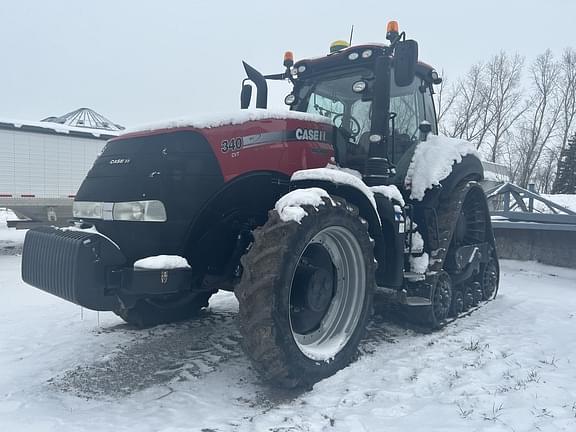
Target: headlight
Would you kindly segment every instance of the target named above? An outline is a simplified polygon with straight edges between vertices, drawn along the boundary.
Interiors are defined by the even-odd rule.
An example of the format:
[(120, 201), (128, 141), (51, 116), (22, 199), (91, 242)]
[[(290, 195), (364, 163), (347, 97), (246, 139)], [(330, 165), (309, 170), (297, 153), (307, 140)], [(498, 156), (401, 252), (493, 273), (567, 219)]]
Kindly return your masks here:
[(366, 88), (366, 82), (361, 80), (359, 81), (357, 81), (353, 84), (352, 89), (355, 93), (359, 93), (363, 92)]
[(164, 222), (167, 220), (165, 208), (162, 202), (158, 201), (136, 201), (132, 202), (115, 203), (113, 207), (113, 220), (135, 221), (158, 222)]
[(165, 207), (161, 201), (152, 200), (140, 201), (113, 203), (74, 201), (73, 205), (73, 217), (81, 219), (96, 219), (130, 221), (157, 222), (165, 222), (167, 219)]
[(73, 215), (75, 218), (98, 219), (102, 219), (103, 209), (103, 203), (97, 202), (88, 202), (74, 201), (73, 204)]

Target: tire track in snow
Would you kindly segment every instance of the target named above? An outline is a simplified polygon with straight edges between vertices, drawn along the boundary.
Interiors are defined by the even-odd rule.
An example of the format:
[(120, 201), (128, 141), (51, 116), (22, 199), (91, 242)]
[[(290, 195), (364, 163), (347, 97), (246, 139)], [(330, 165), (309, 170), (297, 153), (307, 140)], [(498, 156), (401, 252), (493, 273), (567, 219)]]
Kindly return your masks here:
[(222, 368), (225, 362), (242, 360), (244, 356), (239, 344), (240, 336), (237, 329), (235, 313), (224, 311), (209, 311), (201, 318), (191, 321), (161, 326), (146, 330), (135, 331), (124, 325), (102, 330), (102, 333), (115, 332), (123, 332), (132, 339), (127, 342), (110, 348), (110, 353), (87, 365), (81, 365), (50, 380), (49, 384), (61, 391), (69, 392), (81, 397), (90, 398), (115, 397), (126, 396), (153, 386), (168, 384), (172, 382), (197, 379)]

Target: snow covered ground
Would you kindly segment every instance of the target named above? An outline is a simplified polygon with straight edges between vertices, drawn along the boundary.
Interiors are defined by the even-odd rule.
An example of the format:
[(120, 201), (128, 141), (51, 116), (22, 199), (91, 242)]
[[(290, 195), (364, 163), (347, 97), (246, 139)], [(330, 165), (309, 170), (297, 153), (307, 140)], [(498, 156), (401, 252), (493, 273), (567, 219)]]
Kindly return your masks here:
[(504, 261), (500, 296), (493, 303), (433, 334), (422, 334), (376, 316), (358, 361), (332, 377), (299, 394), (272, 389), (260, 382), (240, 349), (236, 320), (237, 303), (232, 295), (224, 293), (214, 297), (209, 310), (198, 320), (141, 331), (133, 330), (112, 314), (84, 310), (23, 284), (19, 275), (22, 234), (7, 229), (0, 221), (0, 358), (0, 431), (116, 431), (204, 431), (404, 431), (576, 431), (576, 271), (528, 263)]

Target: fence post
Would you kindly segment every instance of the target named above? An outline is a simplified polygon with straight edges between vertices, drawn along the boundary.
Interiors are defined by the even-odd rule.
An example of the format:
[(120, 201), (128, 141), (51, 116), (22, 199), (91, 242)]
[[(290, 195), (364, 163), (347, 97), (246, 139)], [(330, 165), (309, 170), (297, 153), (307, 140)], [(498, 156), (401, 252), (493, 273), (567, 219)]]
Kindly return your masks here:
[[(534, 199), (533, 197), (529, 197), (528, 209), (531, 214), (533, 211)], [(535, 185), (534, 183), (530, 183), (528, 186), (528, 190), (531, 192), (536, 193)]]

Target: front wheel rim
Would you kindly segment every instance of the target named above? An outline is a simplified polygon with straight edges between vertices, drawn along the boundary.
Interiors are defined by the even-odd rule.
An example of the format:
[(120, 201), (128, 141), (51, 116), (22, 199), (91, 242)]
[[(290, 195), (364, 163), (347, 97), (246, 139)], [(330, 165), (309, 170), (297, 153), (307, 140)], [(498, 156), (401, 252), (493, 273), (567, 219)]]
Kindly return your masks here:
[[(317, 233), (308, 244), (301, 255), (293, 275), (290, 290), (290, 304), (289, 317), (292, 336), (300, 351), (307, 357), (316, 361), (328, 361), (334, 358), (348, 342), (357, 329), (364, 307), (366, 292), (366, 265), (362, 248), (358, 240), (351, 231), (342, 226), (330, 226)], [(302, 262), (306, 259), (307, 251), (319, 247), (323, 248), (330, 258), (333, 272), (333, 284), (332, 297), (317, 326), (309, 331), (303, 332), (298, 332), (298, 315), (294, 310), (293, 298), (299, 287), (295, 285), (295, 276)], [(328, 268), (321, 271), (327, 272)]]

